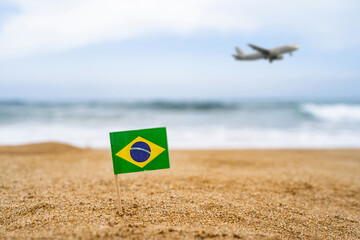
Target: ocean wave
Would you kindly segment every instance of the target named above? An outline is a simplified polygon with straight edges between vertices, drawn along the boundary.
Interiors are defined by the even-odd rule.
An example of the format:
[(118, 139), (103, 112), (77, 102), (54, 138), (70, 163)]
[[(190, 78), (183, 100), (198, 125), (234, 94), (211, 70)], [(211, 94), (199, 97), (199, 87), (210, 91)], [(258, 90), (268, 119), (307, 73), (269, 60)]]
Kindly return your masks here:
[(309, 113), (315, 117), (322, 120), (336, 122), (343, 121), (360, 122), (360, 104), (303, 104), (302, 107), (303, 111)]
[(20, 105), (24, 105), (26, 102), (19, 100), (0, 100), (0, 106), (9, 106)]
[(66, 142), (85, 147), (109, 147), (108, 132), (163, 126), (167, 126), (170, 145), (176, 148), (233, 148), (266, 147), (282, 148), (287, 147), (360, 147), (360, 102), (345, 103), (313, 102), (240, 102), (212, 101), (155, 101), (149, 101), (79, 102), (60, 103), (56, 102), (7, 102), (0, 106), (0, 145), (27, 143), (43, 141), (55, 141)]
[(0, 101), (0, 105), (12, 107), (17, 106), (24, 106), (38, 108), (55, 108), (74, 107), (93, 108), (116, 108), (118, 107), (130, 109), (143, 109), (166, 110), (206, 110), (237, 109), (238, 103), (234, 102), (212, 101), (178, 101), (162, 100), (140, 101), (96, 101), (74, 102), (45, 102), (41, 101), (37, 102), (30, 102), (13, 100), (5, 101)]
[(236, 109), (237, 105), (232, 103), (226, 103), (218, 101), (164, 101), (151, 101), (147, 102), (141, 102), (129, 103), (124, 106), (142, 108), (148, 108), (160, 110), (220, 110), (222, 109), (227, 110), (232, 109)]

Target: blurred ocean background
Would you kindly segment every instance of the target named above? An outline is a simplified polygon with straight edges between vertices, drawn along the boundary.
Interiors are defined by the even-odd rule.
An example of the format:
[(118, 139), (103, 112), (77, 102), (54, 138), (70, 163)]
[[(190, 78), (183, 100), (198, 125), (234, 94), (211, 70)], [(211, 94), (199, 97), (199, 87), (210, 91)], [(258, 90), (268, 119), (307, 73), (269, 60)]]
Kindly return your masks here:
[(133, 102), (127, 101), (51, 102), (0, 101), (0, 145), (10, 145), (49, 141), (55, 141), (67, 143), (82, 147), (103, 148), (109, 148), (109, 132), (167, 126), (169, 148), (176, 148), (287, 148), (345, 148), (360, 147), (360, 101), (343, 102), (279, 101), (139, 101)]

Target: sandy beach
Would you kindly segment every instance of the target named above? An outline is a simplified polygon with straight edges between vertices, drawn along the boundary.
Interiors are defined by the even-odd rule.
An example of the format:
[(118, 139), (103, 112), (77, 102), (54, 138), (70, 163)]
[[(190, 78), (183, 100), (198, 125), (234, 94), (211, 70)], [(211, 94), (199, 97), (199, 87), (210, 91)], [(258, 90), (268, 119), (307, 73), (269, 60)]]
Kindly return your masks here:
[(360, 239), (360, 150), (335, 149), (331, 150), (180, 150), (170, 151), (171, 169), (165, 170), (119, 175), (120, 188), (123, 211), (117, 213), (116, 195), (110, 150), (82, 149), (59, 143), (43, 143), (29, 145), (0, 147), (0, 191), (1, 195), (0, 214), (0, 239), (107, 239), (118, 238), (141, 239), (202, 239), (206, 238), (237, 239)]

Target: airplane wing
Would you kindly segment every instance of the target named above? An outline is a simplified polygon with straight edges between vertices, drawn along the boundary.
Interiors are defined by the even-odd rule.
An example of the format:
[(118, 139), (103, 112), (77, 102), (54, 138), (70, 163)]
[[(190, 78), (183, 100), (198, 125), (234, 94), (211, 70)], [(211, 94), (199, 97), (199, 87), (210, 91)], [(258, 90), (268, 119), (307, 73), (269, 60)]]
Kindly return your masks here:
[(270, 51), (266, 49), (256, 46), (252, 44), (248, 44), (248, 46), (249, 46), (253, 49), (263, 54), (264, 55), (270, 55)]

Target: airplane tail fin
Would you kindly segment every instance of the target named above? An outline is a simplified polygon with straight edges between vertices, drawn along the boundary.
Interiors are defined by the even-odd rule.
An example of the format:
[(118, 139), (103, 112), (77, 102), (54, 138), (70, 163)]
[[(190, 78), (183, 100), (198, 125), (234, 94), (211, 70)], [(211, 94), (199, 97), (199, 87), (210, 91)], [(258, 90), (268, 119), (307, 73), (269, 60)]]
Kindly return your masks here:
[(235, 49), (237, 53), (238, 57), (243, 57), (245, 55), (243, 51), (238, 47), (235, 48)]

